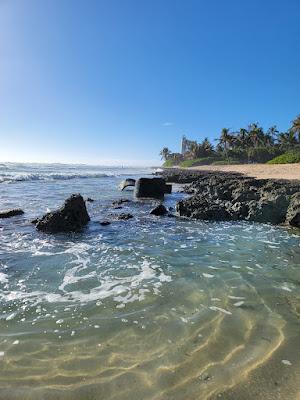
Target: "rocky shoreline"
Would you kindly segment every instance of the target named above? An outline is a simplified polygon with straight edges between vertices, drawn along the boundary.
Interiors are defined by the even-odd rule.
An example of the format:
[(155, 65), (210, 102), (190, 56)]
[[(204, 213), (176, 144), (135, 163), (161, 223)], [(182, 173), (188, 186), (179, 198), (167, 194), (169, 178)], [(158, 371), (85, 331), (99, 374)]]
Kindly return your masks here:
[(300, 228), (300, 181), (294, 181), (267, 179), (258, 179), (247, 177), (237, 173), (201, 171), (188, 171), (177, 169), (166, 169), (158, 174), (168, 182), (188, 184), (184, 187), (184, 191), (192, 196), (177, 203), (177, 212), (180, 217), (217, 221), (244, 220), (263, 223), (280, 224), (286, 224), (295, 227)]
[[(149, 211), (152, 216), (164, 216), (212, 221), (238, 221), (242, 220), (263, 223), (268, 223), (276, 225), (283, 224), (300, 229), (300, 181), (294, 181), (267, 179), (258, 179), (245, 176), (237, 173), (204, 171), (190, 171), (178, 169), (166, 169), (154, 174), (160, 177), (138, 179), (135, 184), (134, 197), (138, 202), (148, 200), (156, 201), (155, 207)], [(88, 198), (84, 200), (80, 194), (74, 194), (64, 201), (64, 205), (57, 210), (46, 213), (43, 217), (35, 219), (31, 221), (39, 231), (50, 233), (67, 232), (73, 232), (81, 230), (91, 220), (86, 208), (86, 202), (94, 202), (94, 199)], [(172, 187), (171, 183), (183, 184), (183, 191), (190, 196), (176, 203), (176, 215), (163, 205), (164, 195), (171, 193)], [(134, 217), (131, 213), (112, 214), (108, 216), (110, 220), (103, 220), (99, 223), (104, 226), (110, 224), (112, 220), (128, 220)], [(0, 218), (8, 218), (25, 213), (20, 209), (0, 211)], [(111, 204), (112, 209), (122, 209), (123, 203), (131, 203), (130, 199), (119, 199)]]

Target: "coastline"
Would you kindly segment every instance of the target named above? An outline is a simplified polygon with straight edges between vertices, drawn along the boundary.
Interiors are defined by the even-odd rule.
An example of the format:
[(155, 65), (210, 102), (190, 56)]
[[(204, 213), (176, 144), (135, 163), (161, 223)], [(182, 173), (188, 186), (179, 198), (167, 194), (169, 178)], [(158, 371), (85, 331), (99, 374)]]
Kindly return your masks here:
[(260, 179), (276, 179), (293, 180), (300, 181), (300, 163), (296, 163), (294, 164), (247, 164), (225, 165), (207, 165), (191, 167), (187, 168), (175, 167), (173, 168), (188, 171), (203, 171), (236, 173), (255, 178)]

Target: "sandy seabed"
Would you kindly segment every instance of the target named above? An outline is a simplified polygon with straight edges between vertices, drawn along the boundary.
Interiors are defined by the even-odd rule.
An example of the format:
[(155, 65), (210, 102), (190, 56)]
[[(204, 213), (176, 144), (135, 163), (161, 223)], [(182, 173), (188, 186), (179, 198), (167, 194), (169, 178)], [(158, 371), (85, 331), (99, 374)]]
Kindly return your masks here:
[(221, 166), (213, 165), (209, 165), (193, 167), (189, 168), (191, 170), (203, 170), (232, 172), (236, 172), (261, 179), (281, 179), (296, 180), (300, 180), (300, 163), (295, 164), (278, 164), (274, 165), (268, 164), (253, 164), (231, 165), (219, 165)]

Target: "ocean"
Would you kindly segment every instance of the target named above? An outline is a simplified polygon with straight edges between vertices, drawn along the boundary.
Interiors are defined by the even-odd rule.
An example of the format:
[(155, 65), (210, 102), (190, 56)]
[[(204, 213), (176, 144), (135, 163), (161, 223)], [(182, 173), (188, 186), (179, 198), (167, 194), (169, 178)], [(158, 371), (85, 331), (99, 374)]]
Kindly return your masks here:
[[(120, 193), (117, 185), (126, 177), (150, 176), (154, 170), (147, 168), (126, 168), (78, 165), (1, 163), (0, 168), (0, 210), (22, 208), (26, 214), (0, 221), (0, 400), (73, 399), (96, 400), (132, 400), (273, 399), (299, 399), (300, 381), (300, 234), (294, 230), (263, 224), (243, 222), (207, 222), (149, 215), (155, 201), (134, 201), (122, 204), (122, 209), (112, 209), (112, 202), (121, 198), (134, 200), (132, 188)], [(64, 200), (74, 192), (96, 200), (86, 205), (92, 222), (80, 233), (52, 235), (38, 232), (30, 221), (62, 205)], [(99, 222), (121, 212), (129, 212), (135, 217), (127, 221), (112, 221), (111, 225), (101, 226)], [(172, 207), (186, 195), (176, 185), (172, 194), (166, 196), (165, 206)]]

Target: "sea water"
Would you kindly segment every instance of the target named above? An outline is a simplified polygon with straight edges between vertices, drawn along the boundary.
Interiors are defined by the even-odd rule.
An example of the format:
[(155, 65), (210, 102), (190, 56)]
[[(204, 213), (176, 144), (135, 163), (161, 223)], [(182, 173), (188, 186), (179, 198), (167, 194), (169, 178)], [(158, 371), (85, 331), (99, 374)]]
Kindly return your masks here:
[[(299, 232), (269, 225), (240, 222), (210, 222), (182, 220), (177, 218), (150, 216), (149, 212), (156, 202), (127, 202), (119, 209), (112, 208), (113, 201), (124, 197), (134, 201), (132, 189), (120, 193), (117, 187), (122, 179), (149, 175), (153, 170), (147, 169), (54, 165), (0, 164), (0, 210), (19, 207), (25, 211), (24, 215), (0, 221), (0, 399), (73, 399), (129, 400), (276, 399), (296, 399), (300, 390), (300, 240)], [(30, 221), (59, 206), (71, 193), (79, 193), (96, 201), (86, 204), (92, 220), (81, 233), (51, 235), (38, 232)], [(166, 197), (165, 204), (170, 208), (185, 195), (177, 191)], [(127, 221), (113, 221), (113, 215), (127, 211), (135, 217)], [(101, 226), (98, 221), (111, 219), (111, 225)]]

